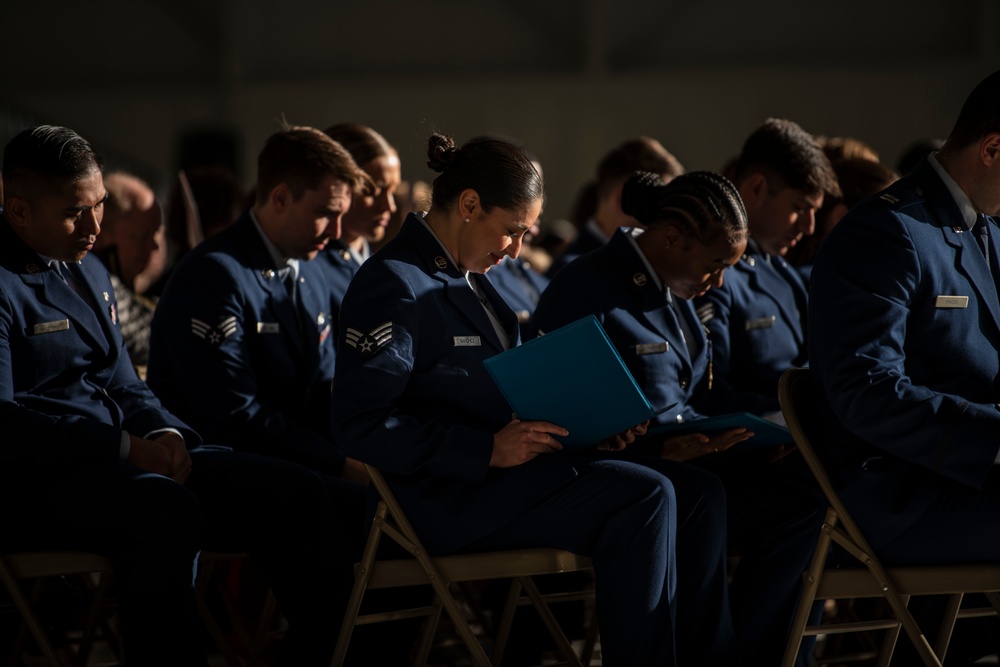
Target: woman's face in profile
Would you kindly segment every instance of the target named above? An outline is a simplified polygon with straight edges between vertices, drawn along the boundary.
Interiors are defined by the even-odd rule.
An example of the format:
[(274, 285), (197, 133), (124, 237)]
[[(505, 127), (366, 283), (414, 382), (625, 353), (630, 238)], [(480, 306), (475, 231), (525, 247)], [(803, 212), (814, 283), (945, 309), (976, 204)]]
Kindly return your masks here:
[(517, 212), (496, 207), (488, 213), (479, 207), (469, 218), (469, 222), (464, 224), (459, 244), (459, 255), (456, 259), (462, 268), (477, 273), (484, 273), (497, 264), (506, 256), (517, 257), (520, 252), (522, 237), (535, 223), (540, 213), (542, 201), (538, 199)]
[(372, 242), (381, 241), (385, 235), (385, 231), (396, 208), (394, 196), (401, 180), (401, 168), (398, 156), (394, 153), (377, 157), (362, 167), (375, 183), (375, 191), (368, 195), (355, 195), (352, 199), (351, 207), (343, 220), (344, 235), (348, 241), (360, 236)]
[(746, 235), (741, 236), (734, 244), (723, 234), (719, 234), (712, 242), (705, 244), (693, 239), (686, 239), (673, 245), (668, 249), (663, 267), (656, 267), (661, 278), (675, 296), (685, 300), (704, 295), (710, 288), (722, 286), (723, 281), (723, 272), (739, 260), (746, 248)]

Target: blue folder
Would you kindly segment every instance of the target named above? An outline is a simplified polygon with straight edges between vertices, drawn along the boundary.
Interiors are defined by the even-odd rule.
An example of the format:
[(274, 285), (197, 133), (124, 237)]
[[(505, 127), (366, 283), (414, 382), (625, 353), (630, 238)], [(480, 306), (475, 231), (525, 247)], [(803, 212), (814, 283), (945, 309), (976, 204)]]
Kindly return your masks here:
[(742, 412), (692, 420), (676, 424), (657, 425), (649, 428), (648, 434), (668, 437), (690, 433), (700, 433), (710, 436), (738, 427), (744, 427), (753, 432), (754, 436), (733, 446), (733, 450), (746, 450), (791, 443), (793, 440), (789, 430), (785, 427), (750, 413)]
[(591, 315), (485, 360), (484, 364), (518, 419), (547, 421), (566, 428), (570, 435), (558, 438), (568, 449), (591, 446), (649, 419), (672, 406), (654, 409), (630, 373), (596, 317)]

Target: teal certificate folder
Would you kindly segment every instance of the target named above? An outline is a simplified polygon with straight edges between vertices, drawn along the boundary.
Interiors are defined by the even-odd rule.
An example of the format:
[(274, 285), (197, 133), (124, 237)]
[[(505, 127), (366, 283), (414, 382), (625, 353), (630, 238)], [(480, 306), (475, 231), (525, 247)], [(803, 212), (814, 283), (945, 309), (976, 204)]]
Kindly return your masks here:
[(660, 411), (652, 406), (630, 373), (597, 319), (591, 315), (485, 360), (484, 364), (518, 419), (547, 421), (566, 428), (570, 435), (558, 439), (567, 447), (584, 447), (597, 444), (605, 439), (652, 418)]
[(692, 433), (700, 433), (710, 436), (735, 428), (744, 427), (753, 432), (755, 436), (734, 446), (734, 450), (745, 450), (791, 443), (793, 440), (789, 430), (785, 427), (750, 413), (742, 412), (698, 419), (676, 424), (659, 425), (649, 428), (648, 434), (667, 437)]

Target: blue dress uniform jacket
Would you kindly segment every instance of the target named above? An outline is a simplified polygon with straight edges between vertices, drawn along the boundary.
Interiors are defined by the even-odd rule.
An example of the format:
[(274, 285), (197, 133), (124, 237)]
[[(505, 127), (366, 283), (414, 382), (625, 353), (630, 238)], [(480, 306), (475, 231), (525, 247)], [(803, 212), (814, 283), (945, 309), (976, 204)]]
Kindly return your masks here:
[[(92, 302), (93, 308), (13, 232), (6, 220), (0, 218), (0, 419), (4, 432), (0, 458), (6, 464), (43, 464), (118, 460), (123, 430), (141, 436), (165, 427), (179, 429), (190, 448), (200, 443), (197, 435), (181, 421), (167, 412), (134, 373), (118, 328), (117, 304), (108, 275), (100, 261), (88, 255), (81, 263), (68, 266), (81, 292)], [(34, 359), (33, 363), (13, 363), (17, 359)]]
[(312, 262), (299, 261), (297, 310), (272, 258), (248, 212), (231, 227), (201, 244), (185, 256), (176, 268), (160, 300), (153, 320), (148, 383), (167, 407), (190, 422), (209, 440), (228, 444), (240, 450), (289, 459), (335, 474), (341, 470), (344, 460), (332, 445), (329, 433), (329, 388), (334, 368), (334, 351), (329, 312), (331, 298), (324, 271)]
[[(512, 411), (484, 368), (482, 360), (504, 351), (487, 314), (461, 272), (446, 257), (438, 241), (419, 219), (411, 214), (395, 239), (378, 252), (379, 261), (368, 261), (359, 269), (344, 301), (333, 395), (333, 434), (342, 452), (381, 468), (429, 548), (443, 553), (465, 546), (510, 521), (576, 473), (568, 457), (542, 456), (524, 465), (506, 469), (489, 468), (494, 434), (511, 421)], [(512, 341), (518, 341), (517, 319), (482, 275), (469, 274), (492, 303)]]
[(538, 303), (540, 296), (549, 283), (549, 279), (531, 269), (527, 262), (506, 255), (503, 260), (489, 271), (487, 275), (490, 281), (517, 316), (519, 326), (523, 339), (528, 334), (530, 318)]
[(725, 275), (723, 285), (694, 300), (696, 308), (709, 331), (713, 346), (714, 388), (696, 404), (703, 413), (711, 415), (745, 411), (760, 414), (778, 410), (777, 385), (781, 374), (789, 368), (806, 365), (806, 345), (804, 321), (807, 293), (801, 275), (782, 258), (752, 251), (753, 240), (746, 253)]
[[(922, 518), (931, 506), (946, 497), (983, 498), (991, 486), (996, 494), (995, 467), (1000, 429), (1000, 357), (1000, 303), (993, 275), (975, 236), (966, 229), (958, 205), (933, 167), (925, 160), (908, 176), (856, 207), (836, 226), (819, 251), (811, 276), (810, 364), (828, 400), (834, 426), (827, 442), (837, 488), (875, 548), (890, 541)], [(979, 535), (973, 519), (957, 500), (949, 505), (955, 513), (954, 530)], [(991, 224), (991, 261), (1000, 268), (998, 226)], [(934, 550), (948, 550), (948, 538), (937, 535)], [(982, 537), (996, 546), (996, 529)]]
[(667, 300), (667, 295), (647, 273), (646, 265), (629, 237), (630, 230), (618, 229), (607, 245), (574, 261), (559, 273), (542, 296), (531, 324), (532, 333), (550, 331), (590, 314), (595, 315), (601, 322), (625, 363), (656, 410), (676, 402), (676, 407), (657, 416), (658, 423), (675, 423), (701, 417), (689, 403), (707, 373), (708, 361), (707, 338), (690, 302), (678, 299), (676, 305), (687, 321), (687, 328), (696, 336), (693, 359), (684, 338), (674, 310)]

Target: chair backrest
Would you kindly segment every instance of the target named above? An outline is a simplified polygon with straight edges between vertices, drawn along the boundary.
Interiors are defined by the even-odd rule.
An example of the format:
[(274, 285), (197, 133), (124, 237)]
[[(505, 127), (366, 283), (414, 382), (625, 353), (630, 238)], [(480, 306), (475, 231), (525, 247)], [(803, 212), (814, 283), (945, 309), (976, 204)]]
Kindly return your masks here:
[(826, 426), (823, 415), (822, 405), (824, 398), (817, 382), (808, 368), (794, 368), (785, 372), (780, 379), (778, 393), (782, 412), (793, 439), (830, 505), (836, 514), (836, 519), (850, 538), (865, 553), (872, 554), (870, 545), (837, 493), (821, 457), (813, 443), (819, 442), (819, 435)]

